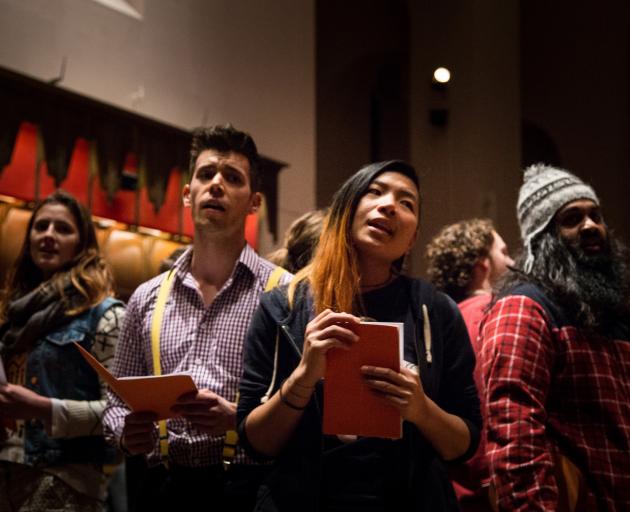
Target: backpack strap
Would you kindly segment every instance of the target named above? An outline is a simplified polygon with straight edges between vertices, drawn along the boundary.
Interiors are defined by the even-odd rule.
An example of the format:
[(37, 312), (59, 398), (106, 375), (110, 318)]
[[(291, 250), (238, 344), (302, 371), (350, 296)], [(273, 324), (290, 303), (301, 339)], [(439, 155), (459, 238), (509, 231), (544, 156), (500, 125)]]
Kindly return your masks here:
[(283, 267), (277, 266), (270, 275), (267, 281), (264, 291), (266, 292), (270, 291), (278, 285), (282, 276), (286, 273), (288, 273)]

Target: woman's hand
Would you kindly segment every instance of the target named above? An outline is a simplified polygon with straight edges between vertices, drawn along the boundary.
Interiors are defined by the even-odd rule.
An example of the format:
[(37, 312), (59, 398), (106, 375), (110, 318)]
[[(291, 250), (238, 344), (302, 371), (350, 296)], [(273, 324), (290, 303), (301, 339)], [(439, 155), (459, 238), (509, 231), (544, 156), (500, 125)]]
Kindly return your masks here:
[(4, 419), (17, 420), (38, 419), (47, 422), (51, 422), (52, 406), (50, 399), (39, 394), (23, 386), (14, 384), (2, 384), (0, 387), (0, 414)]
[(398, 409), (403, 419), (413, 423), (419, 428), (428, 411), (428, 403), (419, 376), (409, 369), (402, 367), (399, 372), (387, 368), (368, 366), (363, 366), (361, 370), (369, 387), (390, 404)]
[(303, 386), (312, 387), (325, 375), (326, 363), (326, 354), (330, 349), (337, 348), (348, 350), (350, 346), (358, 340), (358, 336), (347, 327), (361, 323), (359, 318), (348, 313), (336, 313), (330, 310), (325, 310), (312, 320), (306, 327), (303, 348), (302, 359), (293, 374), (296, 382)]
[(364, 365), (361, 369), (368, 386), (399, 410), (402, 417), (413, 424), (432, 445), (445, 460), (452, 460), (464, 454), (470, 445), (470, 432), (464, 421), (460, 417), (446, 412), (425, 394), (419, 376), (407, 368), (401, 368), (400, 372), (385, 368)]

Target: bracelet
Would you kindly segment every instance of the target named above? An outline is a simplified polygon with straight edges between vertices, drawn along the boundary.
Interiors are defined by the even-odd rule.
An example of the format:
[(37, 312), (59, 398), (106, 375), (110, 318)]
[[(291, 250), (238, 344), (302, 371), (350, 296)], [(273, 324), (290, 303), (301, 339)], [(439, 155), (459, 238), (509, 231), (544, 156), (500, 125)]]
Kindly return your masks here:
[(279, 389), (279, 397), (281, 402), (290, 408), (294, 410), (300, 411), (305, 410), (308, 404), (304, 406), (300, 407), (301, 406), (297, 406), (286, 399), (283, 395), (282, 386), (283, 388), (284, 383), (285, 382), (283, 382)]
[[(316, 387), (315, 385), (311, 386), (304, 385), (294, 380), (293, 383), (294, 386), (300, 387), (304, 389), (313, 389)], [(285, 380), (286, 382), (286, 379)]]

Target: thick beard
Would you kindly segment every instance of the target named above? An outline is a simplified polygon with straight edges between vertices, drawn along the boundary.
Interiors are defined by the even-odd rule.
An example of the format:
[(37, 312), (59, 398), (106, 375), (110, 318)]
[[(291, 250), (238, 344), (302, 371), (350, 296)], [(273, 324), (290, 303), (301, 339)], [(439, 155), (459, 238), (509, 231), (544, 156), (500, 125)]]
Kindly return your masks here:
[(602, 253), (597, 255), (587, 255), (582, 249), (562, 240), (555, 230), (549, 229), (536, 239), (534, 247), (535, 261), (531, 272), (527, 274), (517, 269), (523, 266), (525, 255), (518, 256), (514, 271), (509, 272), (500, 286), (502, 293), (521, 283), (528, 282), (536, 284), (563, 310), (572, 324), (589, 332), (595, 332), (606, 335), (613, 335), (618, 323), (626, 321), (630, 315), (630, 281), (626, 273), (625, 250), (610, 232)]
[(565, 246), (575, 264), (576, 272), (573, 276), (577, 293), (583, 304), (589, 308), (580, 307), (582, 314), (590, 318), (586, 323), (596, 330), (608, 331), (612, 327), (619, 315), (624, 309), (627, 293), (622, 268), (617, 259), (613, 257), (610, 244), (608, 241), (601, 254), (593, 255), (586, 254), (581, 248), (568, 243), (563, 240)]

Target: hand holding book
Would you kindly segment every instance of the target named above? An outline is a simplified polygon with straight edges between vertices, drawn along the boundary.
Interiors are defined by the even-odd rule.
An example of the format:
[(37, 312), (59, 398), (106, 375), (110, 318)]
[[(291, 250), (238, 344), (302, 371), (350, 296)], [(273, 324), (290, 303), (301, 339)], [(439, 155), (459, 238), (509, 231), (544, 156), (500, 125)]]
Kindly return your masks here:
[(405, 378), (400, 369), (402, 346), (402, 324), (375, 323), (357, 323), (350, 327), (359, 338), (348, 350), (332, 350), (327, 353), (327, 364), (324, 388), (324, 432), (328, 434), (343, 434), (393, 438), (400, 438), (402, 434), (402, 425), (401, 412), (397, 400), (403, 400), (409, 392)]
[(419, 376), (408, 368), (401, 367), (399, 373), (390, 369), (371, 366), (362, 366), (361, 370), (365, 378), (365, 383), (385, 401), (397, 409), (404, 420), (418, 424), (426, 408), (426, 397)]
[(332, 349), (348, 350), (359, 339), (352, 327), (360, 325), (360, 319), (353, 315), (345, 313), (337, 313), (330, 310), (325, 310), (308, 323), (305, 333), (302, 358), (295, 372), (300, 384), (308, 386), (313, 386), (324, 377), (326, 372), (327, 354)]
[(175, 413), (182, 416), (189, 421), (196, 430), (213, 435), (224, 435), (227, 430), (236, 430), (236, 404), (227, 400), (210, 390), (206, 389), (202, 389), (197, 392), (188, 393), (180, 397), (171, 409)]
[(133, 412), (150, 412), (155, 414), (155, 420), (159, 420), (174, 417), (180, 415), (171, 409), (176, 403), (179, 397), (185, 394), (198, 391), (190, 375), (184, 374), (171, 374), (155, 376), (145, 376), (116, 378), (93, 356), (79, 345), (75, 343), (75, 345), (85, 359), (118, 396), (126, 403)]

